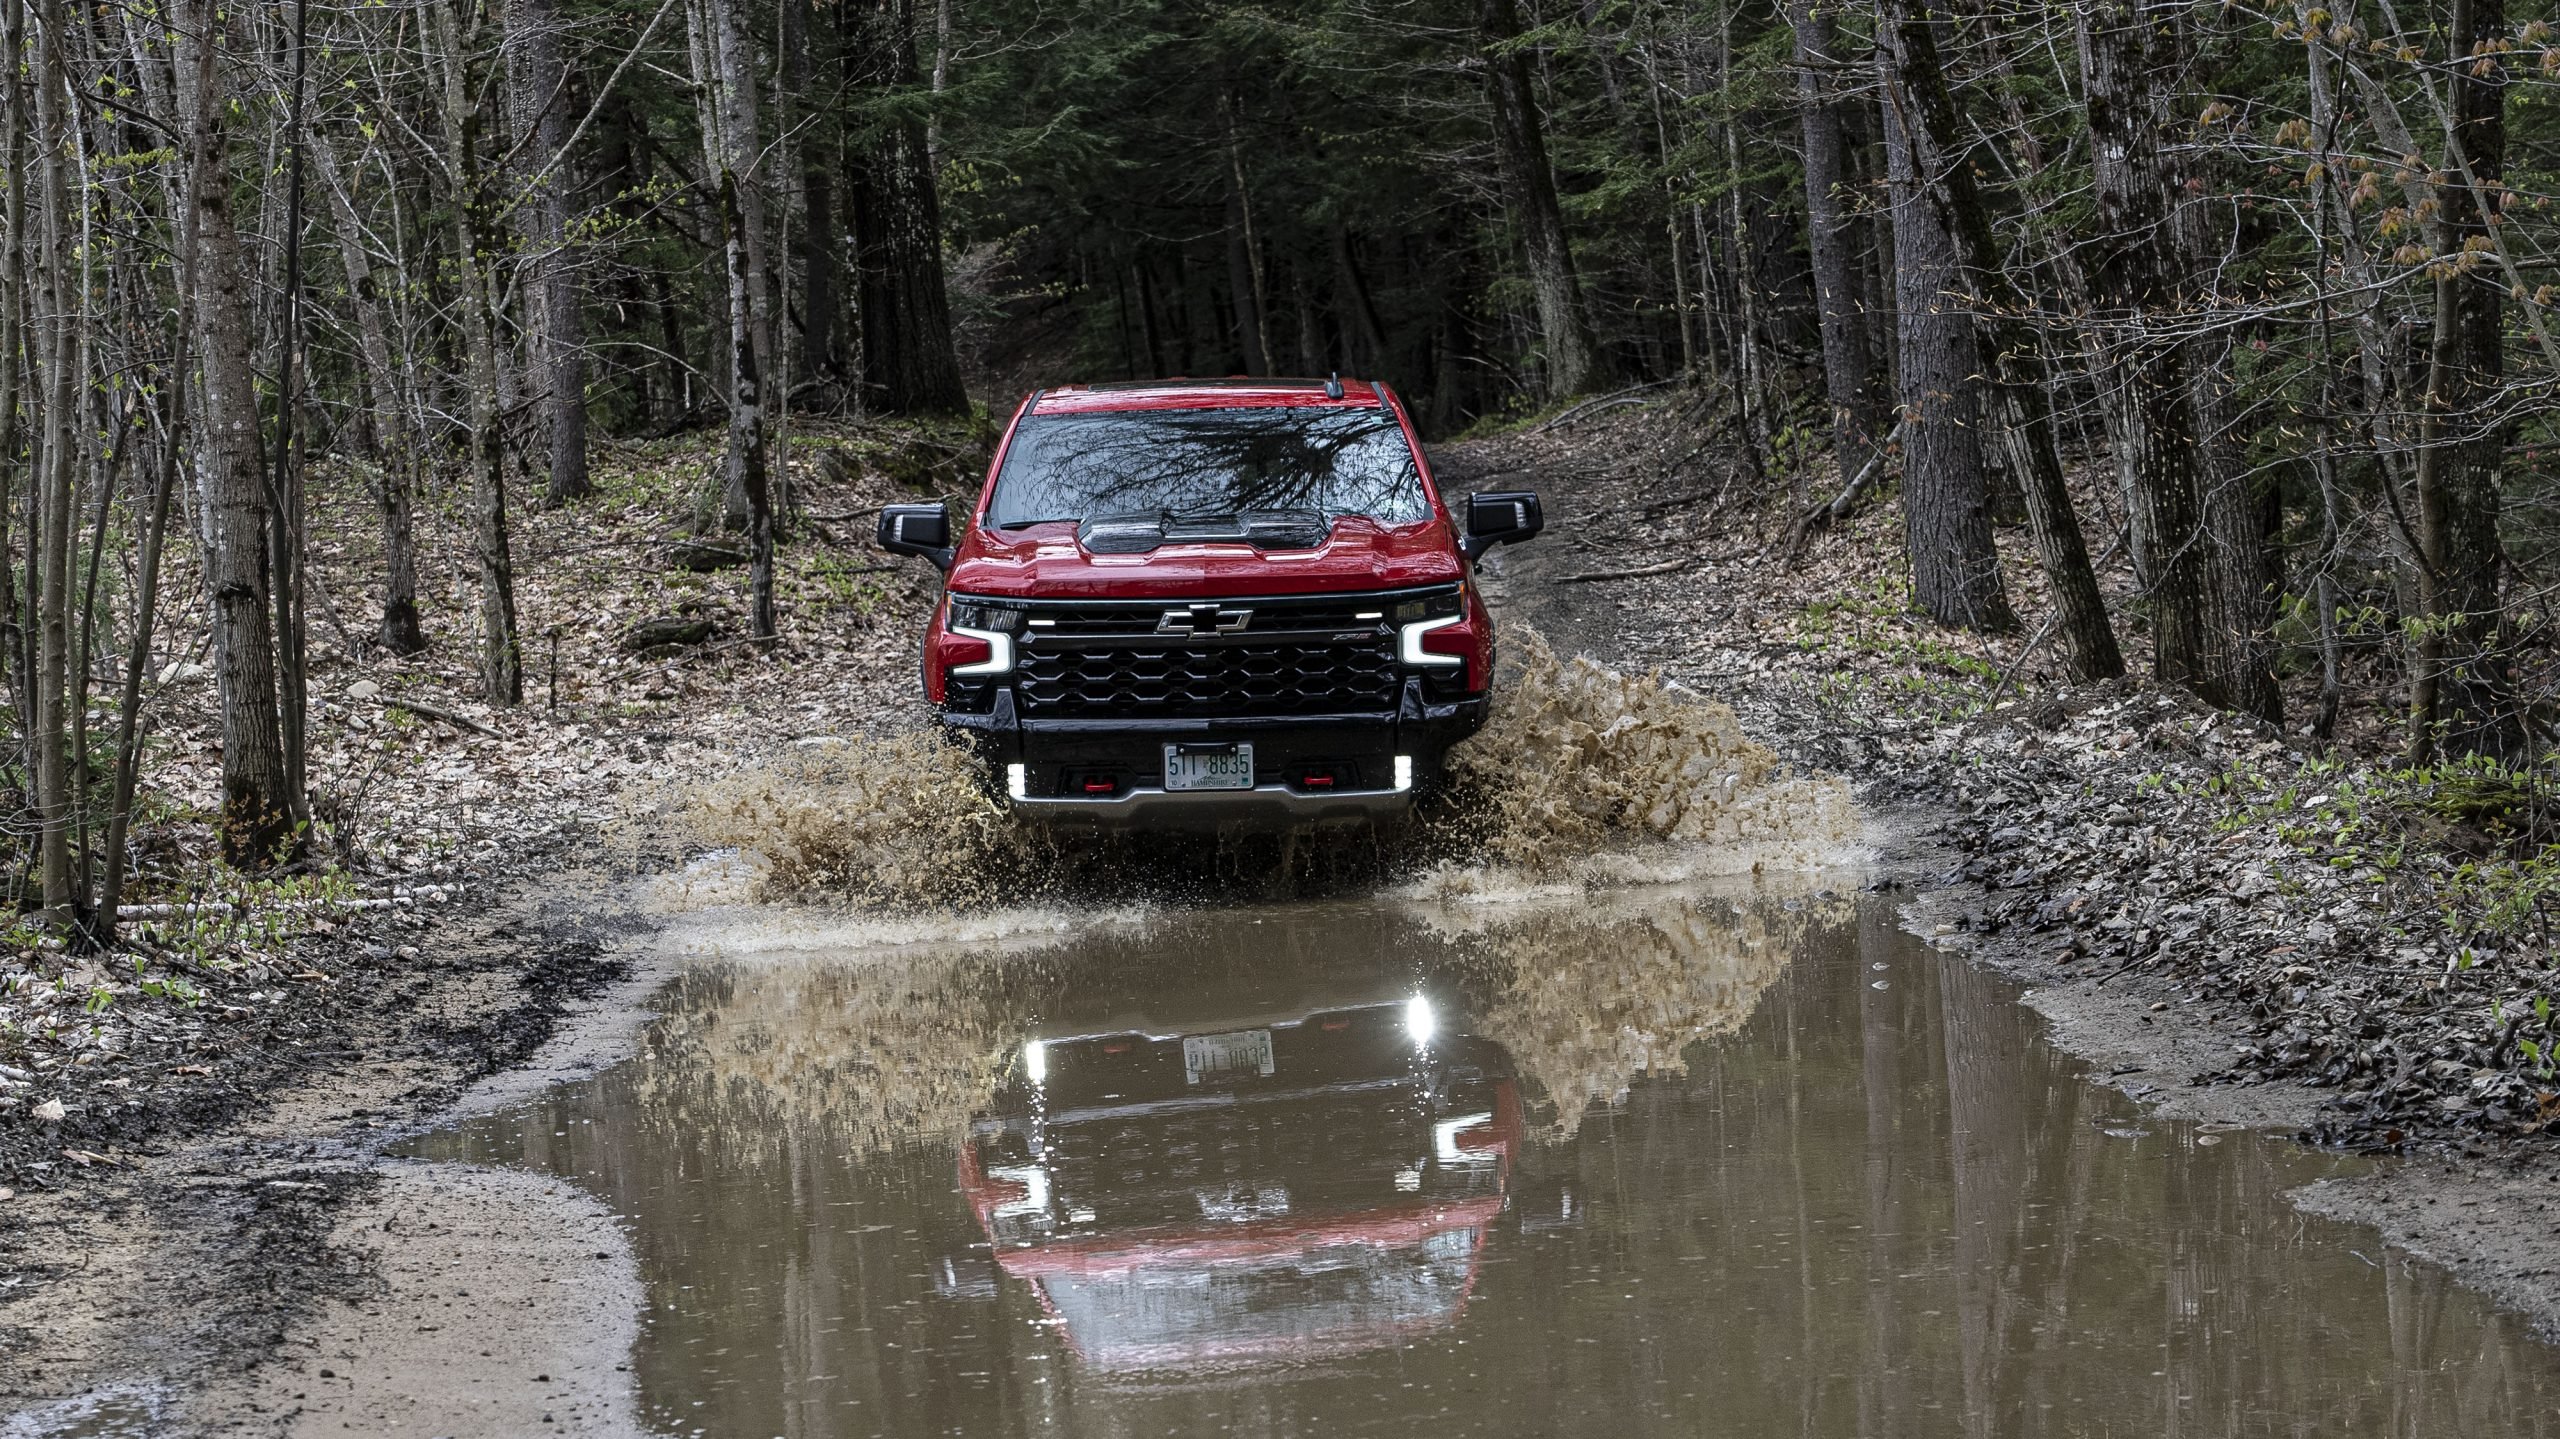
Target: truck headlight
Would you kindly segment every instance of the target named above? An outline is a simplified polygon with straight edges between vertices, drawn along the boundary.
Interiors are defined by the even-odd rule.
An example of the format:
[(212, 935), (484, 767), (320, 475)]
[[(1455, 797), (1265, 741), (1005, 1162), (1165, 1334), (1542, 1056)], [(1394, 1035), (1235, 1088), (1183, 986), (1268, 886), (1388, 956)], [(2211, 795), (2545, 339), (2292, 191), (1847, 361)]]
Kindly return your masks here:
[(1014, 669), (1015, 643), (1011, 634), (998, 630), (977, 628), (954, 624), (949, 627), (950, 634), (978, 640), (988, 646), (989, 654), (985, 660), (952, 667), (946, 673), (955, 676), (979, 677), (1010, 673)]
[(1437, 668), (1461, 666), (1465, 663), (1463, 656), (1428, 652), (1423, 647), (1423, 639), (1429, 633), (1462, 623), (1464, 615), (1450, 615), (1403, 624), (1400, 628), (1400, 658), (1407, 666)]

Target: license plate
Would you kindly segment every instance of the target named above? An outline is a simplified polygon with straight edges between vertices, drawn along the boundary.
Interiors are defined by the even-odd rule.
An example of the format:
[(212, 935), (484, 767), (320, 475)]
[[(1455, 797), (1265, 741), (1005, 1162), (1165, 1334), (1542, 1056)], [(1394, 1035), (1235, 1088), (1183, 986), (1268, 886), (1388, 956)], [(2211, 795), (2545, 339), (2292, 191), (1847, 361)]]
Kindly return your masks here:
[(1262, 1029), (1183, 1038), (1187, 1082), (1196, 1085), (1208, 1080), (1250, 1076), (1271, 1076), (1275, 1070), (1270, 1030)]
[(1170, 791), (1251, 789), (1254, 785), (1253, 747), (1249, 744), (1237, 744), (1230, 750), (1185, 752), (1181, 745), (1164, 746), (1165, 788)]

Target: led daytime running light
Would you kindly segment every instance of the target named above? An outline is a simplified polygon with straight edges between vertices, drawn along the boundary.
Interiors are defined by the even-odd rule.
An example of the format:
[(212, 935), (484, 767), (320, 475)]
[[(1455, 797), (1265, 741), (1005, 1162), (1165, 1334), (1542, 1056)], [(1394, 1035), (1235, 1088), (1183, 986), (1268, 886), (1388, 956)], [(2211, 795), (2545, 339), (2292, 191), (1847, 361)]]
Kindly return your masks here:
[(987, 660), (951, 668), (948, 673), (954, 676), (986, 676), (1010, 673), (1014, 669), (1015, 651), (1013, 636), (1000, 631), (954, 625), (948, 628), (952, 634), (978, 639), (990, 646), (990, 656)]
[(1454, 667), (1464, 664), (1464, 657), (1426, 652), (1422, 647), (1422, 639), (1428, 633), (1459, 624), (1464, 615), (1452, 615), (1405, 624), (1401, 627), (1400, 658), (1407, 665), (1417, 667)]

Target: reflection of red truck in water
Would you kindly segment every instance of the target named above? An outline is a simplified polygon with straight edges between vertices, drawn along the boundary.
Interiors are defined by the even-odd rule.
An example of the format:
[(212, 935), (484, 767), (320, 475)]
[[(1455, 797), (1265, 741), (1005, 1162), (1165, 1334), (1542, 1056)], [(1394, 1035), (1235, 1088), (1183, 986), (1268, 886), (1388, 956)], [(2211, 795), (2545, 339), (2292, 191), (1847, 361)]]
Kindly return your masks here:
[(1502, 1207), (1523, 1128), (1509, 1057), (1491, 1042), (1446, 1032), (1441, 1008), (1418, 996), (1285, 1015), (1236, 1017), (1208, 1031), (1162, 1033), (1144, 1025), (1042, 1037), (1023, 1044), (989, 1111), (975, 1121), (960, 1158), (960, 1181), (1005, 1274), (1026, 1281), (1086, 1366), (1116, 1374), (1303, 1359), (1381, 1346), (1455, 1322), (1473, 1287), (1483, 1246)]

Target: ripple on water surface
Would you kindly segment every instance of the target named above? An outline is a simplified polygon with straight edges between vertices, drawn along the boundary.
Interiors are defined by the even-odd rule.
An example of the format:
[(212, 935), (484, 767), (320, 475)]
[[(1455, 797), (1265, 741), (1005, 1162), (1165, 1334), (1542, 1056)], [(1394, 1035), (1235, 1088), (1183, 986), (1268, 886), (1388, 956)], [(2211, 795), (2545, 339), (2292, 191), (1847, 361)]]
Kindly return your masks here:
[(1043, 945), (765, 955), (693, 968), (670, 984), (638, 1058), (523, 1109), (471, 1121), (418, 1147), (431, 1157), (522, 1165), (575, 1179), (627, 1216), (651, 1299), (634, 1363), (644, 1411), (669, 1431), (737, 1435), (1111, 1434), (2530, 1435), (2560, 1433), (2560, 1357), (2438, 1273), (2383, 1253), (2366, 1233), (2297, 1214), (2283, 1192), (2347, 1165), (2280, 1141), (2149, 1121), (2049, 1049), (2007, 987), (1900, 934), (1882, 902), (1697, 887), (1494, 907), (1363, 901), (1172, 913)]

